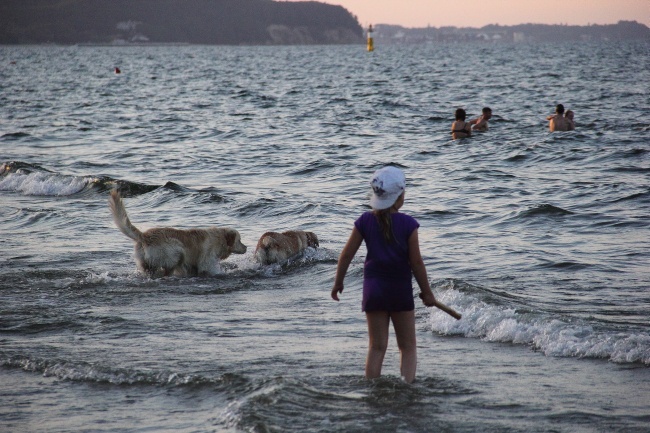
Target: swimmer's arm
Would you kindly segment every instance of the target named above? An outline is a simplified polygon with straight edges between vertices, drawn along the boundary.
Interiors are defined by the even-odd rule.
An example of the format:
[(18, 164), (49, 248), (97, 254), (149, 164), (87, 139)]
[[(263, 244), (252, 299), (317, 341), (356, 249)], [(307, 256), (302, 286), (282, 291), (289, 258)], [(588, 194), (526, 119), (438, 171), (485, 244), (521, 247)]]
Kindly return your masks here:
[(334, 285), (331, 292), (331, 296), (334, 300), (339, 301), (338, 294), (343, 292), (344, 287), (343, 282), (349, 266), (356, 253), (363, 242), (363, 237), (355, 226), (348, 240), (339, 257)]
[(421, 292), (420, 297), (426, 306), (432, 306), (436, 305), (436, 300), (431, 290), (427, 275), (425, 264), (422, 258), (419, 246), (418, 230), (416, 228), (410, 236), (408, 240), (409, 256), (410, 265)]
[(472, 129), (477, 130), (482, 130), (486, 128), (487, 126), (487, 121), (482, 117), (478, 117), (480, 118), (475, 119), (469, 123), (472, 123), (473, 125)]

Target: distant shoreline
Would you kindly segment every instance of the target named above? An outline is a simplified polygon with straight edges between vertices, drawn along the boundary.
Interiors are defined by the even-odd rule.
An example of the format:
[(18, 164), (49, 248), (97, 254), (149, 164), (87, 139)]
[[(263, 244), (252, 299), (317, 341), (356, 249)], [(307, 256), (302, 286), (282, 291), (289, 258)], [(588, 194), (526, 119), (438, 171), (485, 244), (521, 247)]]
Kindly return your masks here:
[(188, 0), (4, 0), (0, 4), (0, 44), (20, 45), (25, 44), (53, 43), (70, 45), (79, 44), (95, 44), (111, 46), (117, 41), (132, 44), (177, 44), (181, 43), (209, 45), (307, 45), (364, 43), (363, 30), (355, 16), (342, 7), (313, 1), (293, 2), (258, 0), (222, 0), (216, 1)]
[(650, 40), (650, 28), (635, 21), (620, 21), (616, 24), (606, 25), (572, 26), (568, 25), (524, 24), (510, 26), (490, 25), (479, 28), (467, 27), (440, 27), (408, 28), (396, 25), (378, 24), (373, 27), (373, 37), (376, 43), (391, 44), (412, 44), (454, 42), (529, 42), (592, 41), (641, 40)]

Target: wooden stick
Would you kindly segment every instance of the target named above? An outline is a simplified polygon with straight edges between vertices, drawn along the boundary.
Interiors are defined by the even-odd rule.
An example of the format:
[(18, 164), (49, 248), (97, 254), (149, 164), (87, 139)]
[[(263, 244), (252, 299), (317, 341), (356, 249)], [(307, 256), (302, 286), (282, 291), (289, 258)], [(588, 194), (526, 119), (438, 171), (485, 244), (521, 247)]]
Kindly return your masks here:
[(455, 319), (460, 320), (462, 316), (462, 315), (457, 312), (451, 308), (443, 304), (436, 300), (436, 303), (433, 305), (436, 307), (455, 318)]
[[(446, 313), (450, 315), (459, 321), (461, 318), (463, 316), (451, 308), (440, 302), (436, 300), (434, 306), (440, 309)], [(422, 298), (422, 293), (420, 293), (418, 297)]]

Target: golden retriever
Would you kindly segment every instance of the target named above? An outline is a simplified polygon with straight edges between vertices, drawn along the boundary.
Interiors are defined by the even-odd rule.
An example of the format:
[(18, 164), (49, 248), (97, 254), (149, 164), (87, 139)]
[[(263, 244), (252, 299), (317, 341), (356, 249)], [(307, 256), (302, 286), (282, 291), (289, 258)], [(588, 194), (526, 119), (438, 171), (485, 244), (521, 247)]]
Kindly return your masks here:
[(236, 229), (211, 227), (212, 228), (183, 230), (172, 228), (153, 228), (143, 232), (137, 229), (130, 221), (121, 198), (117, 190), (110, 192), (109, 203), (114, 222), (123, 234), (135, 241), (135, 259), (138, 269), (152, 277), (159, 275), (161, 271), (164, 276), (172, 275), (179, 276), (194, 276), (203, 275), (212, 276), (220, 272), (220, 261), (228, 257), (231, 253), (242, 254), (246, 253), (246, 247), (241, 243), (240, 235)]
[(299, 230), (294, 230), (281, 233), (275, 232), (267, 232), (262, 235), (257, 244), (254, 256), (259, 263), (266, 265), (282, 262), (304, 251), (307, 247), (311, 247), (315, 248), (319, 246), (318, 237), (312, 232), (307, 232)]

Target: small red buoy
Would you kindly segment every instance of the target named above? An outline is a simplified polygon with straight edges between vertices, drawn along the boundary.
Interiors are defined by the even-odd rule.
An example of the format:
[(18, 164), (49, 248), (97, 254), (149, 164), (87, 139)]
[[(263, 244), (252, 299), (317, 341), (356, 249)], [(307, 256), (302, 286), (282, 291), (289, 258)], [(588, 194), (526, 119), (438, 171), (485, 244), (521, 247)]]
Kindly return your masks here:
[(114, 70), (116, 74), (120, 74), (121, 72), (120, 68), (116, 67), (115, 66)]

